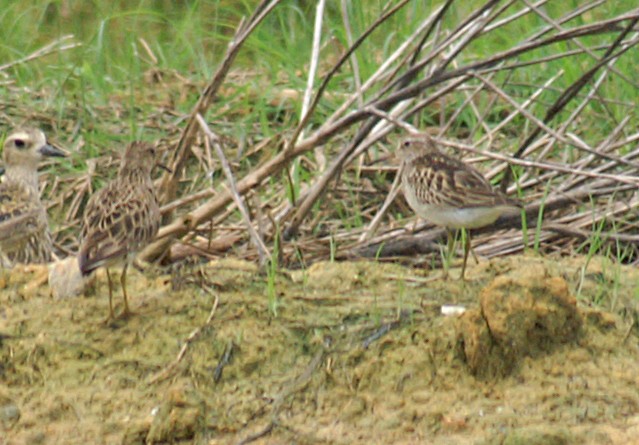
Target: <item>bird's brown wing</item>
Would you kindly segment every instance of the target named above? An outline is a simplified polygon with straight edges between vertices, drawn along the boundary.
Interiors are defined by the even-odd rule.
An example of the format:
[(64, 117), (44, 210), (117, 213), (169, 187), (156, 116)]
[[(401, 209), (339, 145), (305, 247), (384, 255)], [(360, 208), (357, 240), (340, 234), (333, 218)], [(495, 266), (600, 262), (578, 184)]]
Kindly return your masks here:
[(40, 235), (48, 230), (47, 224), (46, 215), (38, 197), (31, 191), (22, 186), (15, 184), (5, 184), (0, 185), (0, 250), (7, 253), (13, 251), (19, 250), (33, 237), (38, 238)]
[(500, 205), (518, 206), (519, 204), (493, 188), (480, 172), (461, 161), (441, 153), (427, 153), (413, 161), (411, 168), (413, 179), (417, 185), (416, 191), (419, 199), (424, 202), (434, 205), (441, 205), (459, 208), (488, 207)]
[(148, 199), (145, 191), (119, 181), (114, 181), (101, 190), (92, 197), (87, 205), (83, 222), (82, 241), (79, 253), (79, 264), (81, 272), (86, 275), (108, 262), (134, 253), (144, 245), (153, 239), (159, 228), (159, 212), (156, 202)]

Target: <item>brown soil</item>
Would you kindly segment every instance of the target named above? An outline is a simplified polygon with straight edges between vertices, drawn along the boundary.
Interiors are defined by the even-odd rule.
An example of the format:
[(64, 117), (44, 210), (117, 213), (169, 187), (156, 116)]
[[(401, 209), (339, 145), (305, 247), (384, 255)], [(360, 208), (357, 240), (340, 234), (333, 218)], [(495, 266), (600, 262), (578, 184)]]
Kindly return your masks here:
[[(134, 316), (107, 324), (107, 289), (104, 274), (99, 274), (94, 296), (56, 300), (48, 296), (47, 286), (28, 286), (42, 271), (22, 268), (0, 278), (0, 444), (169, 443), (314, 443), (551, 444), (639, 444), (639, 338), (634, 323), (639, 295), (639, 271), (594, 258), (583, 272), (584, 258), (550, 260), (532, 256), (518, 256), (481, 262), (469, 269), (467, 282), (437, 279), (439, 271), (426, 276), (421, 271), (396, 265), (365, 262), (316, 264), (304, 271), (280, 272), (272, 283), (251, 264), (230, 260), (174, 269), (171, 274), (131, 271), (128, 282)], [(442, 316), (441, 304), (457, 304), (469, 309), (461, 316)], [(118, 312), (123, 307), (119, 287), (114, 294)]]

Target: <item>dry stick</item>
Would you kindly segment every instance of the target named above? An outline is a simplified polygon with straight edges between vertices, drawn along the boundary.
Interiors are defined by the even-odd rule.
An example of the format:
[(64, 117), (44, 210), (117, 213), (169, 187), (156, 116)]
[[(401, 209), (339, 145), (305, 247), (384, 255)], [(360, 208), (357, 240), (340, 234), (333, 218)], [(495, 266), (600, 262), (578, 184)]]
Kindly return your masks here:
[[(465, 109), (469, 102), (470, 102), (484, 89), (484, 85), (478, 85), (469, 95), (467, 92), (467, 96), (460, 106), (456, 108), (448, 119), (447, 123), (443, 125), (440, 125), (440, 128), (437, 135), (441, 136), (445, 134), (455, 122), (457, 118)], [(468, 138), (472, 141), (472, 136)]]
[[(418, 63), (419, 57), (423, 50), (428, 46), (434, 48), (431, 53), (431, 60), (435, 59), (437, 54), (434, 50), (440, 47), (439, 39), (441, 31), (441, 26), (444, 16), (452, 4), (454, 0), (448, 0), (437, 10), (433, 11), (429, 17), (425, 20), (422, 23), (397, 51), (403, 53), (402, 46), (414, 41), (419, 35), (424, 34), (413, 51), (408, 54), (397, 64), (395, 69), (388, 74), (385, 88), (390, 89), (398, 75), (407, 65), (406, 61), (408, 61), (408, 67), (413, 67)], [(403, 82), (398, 82), (394, 88), (399, 88), (410, 83), (418, 74), (420, 70), (416, 70), (414, 76), (404, 76)], [(450, 34), (447, 38), (451, 38)]]
[[(352, 53), (350, 59), (351, 71), (353, 76), (355, 88), (355, 95), (357, 99), (357, 106), (361, 108), (364, 106), (364, 94), (362, 88), (362, 83), (358, 60), (356, 53)], [(342, 20), (347, 43), (351, 48), (354, 41), (348, 10), (349, 0), (341, 0), (340, 3)], [(362, 156), (358, 164), (358, 170), (355, 176), (359, 177), (362, 168), (364, 164), (364, 159)], [(325, 171), (326, 163), (325, 161), (323, 167), (320, 171)]]
[(400, 189), (401, 175), (402, 173), (400, 168), (395, 177), (389, 193), (380, 209), (373, 218), (364, 232), (360, 235), (359, 241), (362, 242), (370, 239), (377, 230), (383, 218), (391, 204), (392, 204), (399, 193)]
[(260, 265), (264, 265), (266, 261), (272, 258), (264, 242), (253, 226), (249, 213), (243, 200), (237, 190), (235, 180), (229, 164), (220, 146), (219, 139), (210, 129), (202, 117), (199, 113), (195, 116), (202, 130), (206, 135), (214, 149), (221, 163), (223, 171), (226, 176), (231, 194), (246, 224), (250, 237), (258, 251)]
[[(560, 77), (564, 74), (564, 70), (560, 70), (553, 76), (552, 76), (520, 105), (498, 124), (492, 129), (492, 133), (497, 133), (514, 119), (521, 114), (521, 109), (527, 109), (546, 89)], [(482, 144), (488, 137), (488, 135), (484, 135), (478, 141), (476, 145)]]
[[(415, 96), (434, 84), (429, 82), (422, 88), (407, 87), (427, 65), (431, 64), (435, 60), (446, 50), (450, 48), (459, 38), (463, 42), (468, 42), (481, 31), (481, 29), (473, 28), (477, 20), (481, 21), (486, 11), (490, 10), (498, 1), (490, 1), (474, 11), (461, 23), (452, 31), (450, 35), (436, 46), (432, 50), (426, 57), (418, 61), (414, 58), (414, 63), (411, 64), (404, 74), (383, 88), (369, 104), (374, 104), (377, 108), (385, 110), (390, 107), (381, 100), (387, 93), (392, 97), (400, 92), (409, 89), (411, 93), (404, 96), (399, 100), (391, 102), (396, 103)], [(463, 49), (463, 45), (458, 45), (456, 49), (443, 61), (436, 68), (426, 79), (432, 79), (437, 78), (443, 73), (445, 68), (459, 52)], [(447, 9), (443, 8), (436, 17), (437, 22), (443, 20), (443, 16)], [(488, 21), (484, 20), (484, 27), (488, 25)], [(435, 26), (431, 26), (429, 33), (433, 30)], [(446, 7), (453, 2), (447, 2)], [(424, 81), (415, 83), (414, 85), (422, 83)], [(468, 31), (472, 29), (473, 33)], [(378, 102), (382, 102), (381, 106)]]
[[(513, 14), (486, 27), (482, 34), (486, 34), (500, 27), (502, 27), (530, 13), (531, 9), (528, 5)], [(533, 5), (539, 7), (545, 4), (550, 0), (542, 0)]]
[(70, 34), (61, 37), (28, 55), (17, 60), (0, 65), (0, 72), (12, 67), (25, 63), (56, 52), (61, 52), (81, 46), (82, 44), (78, 42), (70, 42), (72, 43), (62, 44), (74, 38), (74, 35)]
[[(499, 65), (495, 67), (482, 68), (481, 73), (486, 74), (495, 71), (510, 71), (535, 65), (538, 65), (557, 60), (584, 54), (584, 51), (580, 49), (576, 49), (572, 50), (569, 50), (527, 61), (521, 61), (505, 65)], [(630, 104), (614, 99), (600, 99), (606, 103), (620, 104), (630, 106)], [(609, 48), (609, 44), (592, 47), (595, 50), (603, 50)], [(525, 83), (511, 83), (512, 86), (535, 86)], [(559, 92), (564, 92), (557, 87), (554, 91)], [(578, 92), (574, 97), (582, 97)], [(630, 40), (622, 42), (626, 45)]]
[[(561, 25), (570, 21), (601, 5), (605, 3), (608, 0), (595, 0), (594, 2), (588, 3), (577, 8), (568, 13), (562, 17), (556, 22)], [(530, 36), (530, 40), (535, 40), (541, 37), (550, 32), (555, 28), (549, 25), (541, 29), (535, 33)]]
[(609, 71), (612, 67), (614, 63), (619, 59), (613, 57), (607, 65), (606, 70), (605, 68), (597, 80), (596, 79), (592, 87), (586, 96), (582, 101), (571, 114), (566, 121), (563, 122), (561, 126), (561, 133), (564, 133), (565, 131), (572, 122), (577, 119), (578, 115), (583, 111), (591, 100), (596, 95), (599, 102), (601, 102), (601, 96), (598, 91), (600, 86), (603, 82), (608, 76)]
[(175, 359), (161, 371), (157, 373), (149, 379), (148, 383), (153, 384), (159, 381), (164, 380), (170, 376), (170, 375), (185, 356), (189, 346), (201, 335), (202, 331), (210, 325), (215, 315), (219, 302), (219, 296), (216, 295), (213, 306), (204, 324), (192, 331), (184, 341), (182, 346)]
[[(161, 213), (164, 214), (169, 213), (177, 209), (192, 203), (212, 196), (216, 194), (216, 191), (212, 188), (205, 188), (205, 189), (196, 191), (191, 194), (182, 197), (162, 206), (161, 209)], [(264, 146), (263, 142), (258, 145), (257, 151), (255, 148), (249, 151), (246, 156), (251, 156), (259, 151)], [(273, 138), (269, 138), (264, 141), (270, 142)]]
[(229, 43), (224, 59), (211, 80), (200, 96), (190, 115), (186, 126), (181, 136), (172, 158), (171, 167), (172, 173), (168, 173), (162, 176), (159, 188), (160, 201), (166, 203), (173, 199), (185, 163), (190, 153), (190, 148), (194, 141), (199, 127), (195, 119), (198, 114), (205, 115), (230, 69), (239, 51), (246, 40), (260, 23), (281, 0), (262, 0), (248, 21), (241, 21), (233, 38)]
[[(160, 229), (156, 241), (148, 246), (144, 251), (139, 254), (140, 258), (151, 262), (163, 254), (174, 238), (183, 236), (221, 211), (233, 201), (229, 190), (225, 190), (215, 195), (209, 200), (192, 211), (179, 217)], [(315, 134), (300, 143), (291, 151), (283, 150), (278, 153), (237, 182), (237, 190), (239, 194), (243, 194), (256, 187), (263, 181), (269, 177), (280, 172), (287, 167), (290, 161), (301, 154), (311, 149), (317, 144), (330, 137), (333, 132), (341, 131), (334, 127), (322, 134)]]
[[(484, 122), (489, 113), (494, 109), (494, 105), (498, 100), (500, 96), (493, 94), (485, 105), (484, 108), (484, 112), (480, 115), (481, 122)], [(489, 145), (493, 145), (492, 144), (494, 140), (494, 136), (497, 132), (494, 128), (489, 125), (487, 127), (487, 132), (485, 136), (488, 140)], [(504, 85), (508, 85), (512, 76), (515, 74), (514, 71), (509, 71), (505, 73), (505, 77), (500, 84)], [(479, 129), (479, 125), (475, 125), (469, 136), (469, 140), (473, 140), (475, 135)], [(442, 135), (445, 134), (441, 132), (438, 134)]]
[[(588, 227), (601, 222), (611, 215), (605, 214), (598, 214), (593, 218), (590, 211), (582, 212), (583, 216), (576, 220), (572, 215), (567, 215), (571, 220), (568, 224), (560, 222), (544, 222), (541, 227), (540, 241), (547, 242), (561, 235), (582, 240), (587, 240), (592, 238), (592, 232), (580, 228)], [(498, 245), (488, 246), (484, 244), (474, 248), (477, 252), (488, 257), (520, 251), (523, 247), (523, 235), (517, 234), (508, 239), (502, 238)], [(603, 231), (598, 234), (605, 243), (612, 243), (621, 242), (635, 244), (639, 244), (639, 235), (629, 235)], [(626, 212), (626, 208), (619, 208), (613, 213)], [(566, 219), (564, 216), (560, 221)], [(632, 207), (637, 207), (636, 203)]]
[[(305, 122), (309, 110), (312, 98), (313, 87), (317, 73), (317, 69), (319, 57), (322, 31), (323, 18), (325, 6), (325, 0), (319, 0), (317, 3), (314, 27), (312, 48), (307, 84), (302, 103), (301, 120)], [(322, 146), (316, 146), (314, 151), (319, 167), (320, 172), (324, 170), (326, 166), (326, 159)], [(305, 128), (302, 128), (300, 134), (302, 140), (305, 136)], [(298, 169), (300, 165), (294, 164), (294, 169)]]

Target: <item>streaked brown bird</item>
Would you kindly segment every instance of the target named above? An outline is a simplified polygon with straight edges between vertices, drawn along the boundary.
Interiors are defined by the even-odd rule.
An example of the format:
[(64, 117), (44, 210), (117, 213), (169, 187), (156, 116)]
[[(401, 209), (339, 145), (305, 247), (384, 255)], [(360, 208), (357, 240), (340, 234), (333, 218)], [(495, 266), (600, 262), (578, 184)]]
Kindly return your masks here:
[(45, 157), (65, 157), (66, 153), (48, 143), (44, 134), (41, 130), (33, 128), (21, 128), (13, 131), (6, 137), (3, 147), (3, 158), (5, 170), (5, 180), (0, 186), (0, 267), (11, 267), (16, 264), (43, 263), (50, 262), (53, 258), (53, 247), (46, 209), (40, 199), (38, 183), (38, 166)]
[(455, 230), (467, 229), (464, 247), (464, 254), (461, 275), (463, 280), (471, 243), (470, 230), (480, 228), (494, 223), (502, 214), (518, 211), (522, 203), (494, 189), (481, 173), (469, 165), (440, 151), (433, 140), (427, 135), (407, 137), (401, 140), (397, 151), (403, 165), (402, 186), (407, 202), (419, 217), (445, 228), (448, 234), (448, 259), (454, 246)]
[(131, 312), (129, 307), (126, 286), (126, 271), (138, 252), (151, 242), (158, 232), (161, 220), (160, 210), (156, 193), (150, 173), (156, 164), (156, 150), (150, 143), (137, 141), (130, 144), (125, 151), (117, 177), (91, 197), (85, 209), (81, 234), (81, 244), (78, 255), (78, 261), (81, 272), (85, 276), (100, 267), (106, 267), (109, 289), (109, 320), (115, 318), (112, 299), (113, 287), (109, 267), (119, 264), (124, 264), (120, 279), (124, 300), (124, 310), (122, 316), (128, 316)]

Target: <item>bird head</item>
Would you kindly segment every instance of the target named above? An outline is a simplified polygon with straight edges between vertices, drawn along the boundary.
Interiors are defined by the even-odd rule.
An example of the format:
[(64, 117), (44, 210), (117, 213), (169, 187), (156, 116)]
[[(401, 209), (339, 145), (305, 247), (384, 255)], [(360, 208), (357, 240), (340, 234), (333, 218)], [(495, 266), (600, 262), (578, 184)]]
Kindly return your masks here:
[(3, 160), (7, 169), (10, 169), (15, 166), (19, 166), (36, 169), (40, 161), (45, 157), (64, 157), (68, 155), (62, 150), (48, 143), (44, 134), (41, 130), (32, 128), (21, 128), (13, 131), (5, 138), (3, 152)]

